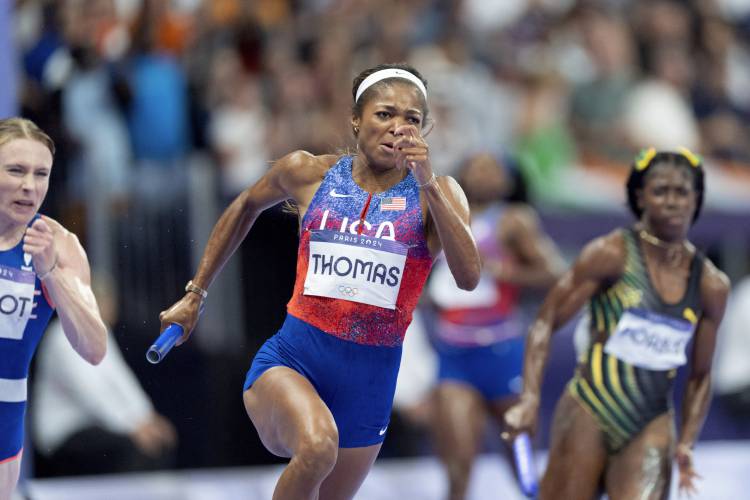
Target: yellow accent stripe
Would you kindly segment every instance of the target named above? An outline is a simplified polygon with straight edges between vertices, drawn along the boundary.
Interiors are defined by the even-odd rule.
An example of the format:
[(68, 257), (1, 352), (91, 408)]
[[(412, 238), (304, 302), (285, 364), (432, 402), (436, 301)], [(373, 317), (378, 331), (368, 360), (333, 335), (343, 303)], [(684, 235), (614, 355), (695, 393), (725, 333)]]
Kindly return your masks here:
[(593, 380), (594, 384), (605, 403), (611, 408), (611, 413), (614, 419), (619, 418), (623, 423), (623, 427), (627, 428), (628, 432), (636, 433), (639, 427), (630, 419), (628, 415), (623, 412), (620, 407), (610, 394), (603, 380), (602, 365), (602, 343), (596, 343), (593, 348), (592, 353), (592, 361), (590, 365), (592, 369)]
[(609, 356), (608, 361), (608, 369), (610, 382), (617, 398), (622, 404), (625, 410), (629, 412), (631, 417), (633, 417), (636, 422), (638, 413), (635, 407), (631, 402), (627, 395), (623, 390), (619, 376), (617, 363), (619, 362), (615, 356)]
[(683, 313), (683, 317), (689, 321), (693, 325), (697, 324), (698, 319), (695, 313), (690, 307), (684, 309)]
[(578, 384), (585, 394), (589, 404), (593, 405), (599, 419), (604, 420), (607, 425), (609, 430), (617, 434), (623, 439), (628, 439), (628, 435), (621, 427), (611, 416), (605, 406), (601, 403), (585, 379), (581, 377)]
[(621, 314), (615, 311), (615, 307), (611, 302), (607, 296), (605, 295), (603, 300), (606, 304), (605, 310), (607, 315), (608, 323), (609, 326), (608, 333), (614, 332), (619, 321)]
[(600, 425), (603, 426), (601, 430), (609, 444), (615, 449), (619, 449), (625, 441), (623, 438), (609, 431), (609, 427), (606, 426), (599, 417), (588, 402), (581, 395), (578, 391), (578, 387), (576, 383), (576, 379), (575, 378), (568, 383), (568, 391), (583, 409), (587, 413)]
[(596, 325), (597, 331), (601, 332), (605, 330), (603, 319), (603, 312), (601, 307), (598, 301), (593, 300), (591, 304), (591, 310), (595, 320), (596, 320)]
[(580, 376), (575, 377), (569, 382), (567, 387), (568, 391), (587, 413), (597, 422), (604, 426), (602, 430), (604, 433), (606, 438), (612, 445), (616, 450), (623, 444), (624, 439), (610, 431), (610, 426), (606, 425), (579, 392), (576, 380), (582, 380)]
[(624, 363), (625, 370), (626, 374), (626, 384), (635, 399), (639, 400), (633, 403), (637, 405), (644, 407), (646, 406), (645, 401), (640, 390), (637, 385), (636, 376), (632, 365), (628, 363)]
[(607, 292), (608, 297), (613, 308), (614, 309), (618, 308), (622, 309), (622, 304), (625, 296), (620, 281), (618, 284)]

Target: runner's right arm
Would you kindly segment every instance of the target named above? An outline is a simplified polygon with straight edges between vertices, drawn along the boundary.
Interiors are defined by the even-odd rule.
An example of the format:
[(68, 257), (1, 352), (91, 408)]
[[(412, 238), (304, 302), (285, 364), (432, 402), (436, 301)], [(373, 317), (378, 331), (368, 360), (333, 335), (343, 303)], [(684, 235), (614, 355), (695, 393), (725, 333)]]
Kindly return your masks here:
[[(290, 199), (306, 207), (324, 176), (325, 172), (332, 162), (332, 156), (315, 156), (303, 151), (296, 151), (285, 156), (274, 163), (267, 173), (252, 186), (243, 191), (225, 210), (215, 225), (211, 233), (192, 283), (192, 284), (206, 291), (220, 271), (239, 246), (262, 211), (280, 202)], [(177, 345), (185, 342), (196, 325), (203, 299), (199, 293), (186, 292), (184, 297), (167, 310), (160, 314), (162, 332), (171, 322), (183, 326), (184, 333)]]
[(590, 298), (606, 281), (621, 275), (625, 259), (624, 246), (621, 233), (617, 231), (594, 240), (585, 246), (572, 268), (561, 277), (546, 297), (536, 317), (529, 330), (525, 352), (523, 376), (523, 388), (519, 402), (506, 412), (505, 420), (512, 435), (525, 431), (535, 432), (543, 374), (548, 355), (551, 335), (573, 317)]

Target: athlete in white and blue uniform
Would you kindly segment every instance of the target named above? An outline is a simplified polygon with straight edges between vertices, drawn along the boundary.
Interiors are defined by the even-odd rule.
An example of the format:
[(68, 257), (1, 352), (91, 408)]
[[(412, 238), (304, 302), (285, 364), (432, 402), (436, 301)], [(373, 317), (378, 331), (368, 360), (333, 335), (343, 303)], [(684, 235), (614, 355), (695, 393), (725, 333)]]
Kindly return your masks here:
[(274, 498), (352, 498), (375, 461), (386, 432), (404, 334), (435, 255), (443, 249), (456, 282), (464, 289), (474, 288), (479, 276), (480, 259), (468, 225), (468, 206), (462, 191), (453, 178), (435, 178), (421, 132), (427, 113), (425, 84), (416, 71), (405, 65), (383, 65), (363, 72), (355, 79), (352, 91), (354, 102), (351, 126), (358, 143), (356, 156), (322, 155), (295, 152), (279, 160), (260, 181), (240, 195), (223, 214), (213, 232), (197, 272), (184, 297), (161, 316), (163, 327), (172, 322), (183, 325), (188, 335), (197, 322), (200, 305), (208, 287), (263, 209), (290, 198), (295, 201), (302, 217), (295, 287), (283, 328), (260, 349), (249, 371), (243, 395), (246, 409), (265, 446), (275, 454), (292, 458), (276, 485)]
[(23, 241), (10, 250), (0, 251), (0, 437), (0, 462), (14, 460), (22, 450), (24, 435), (23, 426), (26, 403), (28, 370), (33, 355), (53, 312), (53, 308), (42, 283), (37, 276), (30, 254), (23, 252)]
[(49, 137), (28, 119), (10, 118), (0, 121), (0, 500), (10, 499), (18, 479), (23, 441), (23, 424), (26, 405), (27, 379), (29, 364), (54, 309), (60, 318), (66, 336), (78, 353), (89, 362), (96, 364), (103, 358), (106, 348), (106, 330), (90, 287), (90, 274), (88, 260), (76, 237), (54, 220), (37, 213), (47, 193), (53, 160), (54, 146)]

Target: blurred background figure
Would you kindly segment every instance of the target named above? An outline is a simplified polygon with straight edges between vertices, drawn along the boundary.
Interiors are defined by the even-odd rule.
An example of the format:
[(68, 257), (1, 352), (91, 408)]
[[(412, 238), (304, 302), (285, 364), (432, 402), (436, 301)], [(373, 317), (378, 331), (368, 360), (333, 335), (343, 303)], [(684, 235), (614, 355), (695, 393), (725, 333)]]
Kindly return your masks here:
[[(544, 234), (534, 210), (524, 203), (506, 203), (517, 189), (510, 169), (491, 154), (482, 153), (469, 156), (459, 168), (458, 179), (465, 191), (472, 213), (472, 230), (482, 257), (483, 271), (478, 287), (470, 292), (459, 289), (441, 257), (435, 264), (428, 284), (427, 303), (420, 313), (425, 317), (426, 337), (420, 334), (421, 321), (408, 333), (416, 338), (409, 340), (402, 361), (405, 377), (417, 378), (424, 371), (423, 338), (427, 338), (437, 354), (434, 390), (415, 400), (423, 391), (414, 380), (400, 381), (397, 396), (400, 411), (415, 424), (427, 425), (448, 478), (448, 498), (454, 500), (466, 498), (474, 460), (484, 449), (487, 424), (493, 421), (496, 432), (506, 409), (512, 405), (521, 389), (525, 323), (521, 309), (521, 293), (529, 290), (544, 291), (562, 271), (564, 262), (553, 242)], [(410, 398), (413, 404), (402, 404)]]
[(0, 61), (0, 77), (5, 83), (0, 89), (0, 117), (7, 117), (17, 115), (18, 103), (17, 101), (18, 69), (15, 63), (15, 51), (12, 26), (13, 16), (12, 10), (4, 6), (0, 11), (0, 46), (4, 47)]
[(262, 91), (259, 78), (244, 68), (240, 56), (236, 50), (225, 49), (215, 56), (210, 93), (213, 112), (208, 128), (209, 143), (215, 155), (220, 172), (220, 194), (228, 200), (232, 199), (248, 186), (253, 184), (265, 173), (270, 163), (270, 155), (267, 145), (271, 137), (268, 130), (269, 117), (262, 98)]
[[(547, 467), (540, 482), (540, 499), (563, 499), (596, 498), (604, 492), (611, 498), (667, 498), (671, 489), (673, 463), (677, 465), (679, 494), (697, 493), (693, 448), (710, 406), (711, 369), (718, 329), (723, 317), (730, 286), (729, 279), (686, 239), (703, 206), (704, 170), (699, 158), (685, 148), (677, 152), (648, 149), (635, 158), (626, 186), (629, 206), (637, 222), (587, 243), (571, 268), (551, 288), (529, 330), (523, 370), (523, 389), (518, 402), (506, 412), (505, 419), (511, 437), (520, 432), (535, 432), (544, 370), (548, 357), (550, 336), (588, 304), (589, 344), (555, 410)], [(679, 367), (688, 366), (679, 425), (674, 423), (673, 385)], [(580, 474), (572, 475), (573, 468), (582, 470)]]
[[(169, 468), (175, 465), (176, 432), (170, 421), (155, 411), (153, 404), (124, 360), (112, 331), (108, 331), (108, 352), (99, 365), (94, 367), (80, 359), (64, 337), (59, 320), (54, 320), (50, 325), (39, 347), (33, 391), (33, 403), (36, 407), (31, 411), (32, 439), (36, 453), (35, 472), (39, 477), (55, 476), (107, 474)], [(117, 324), (117, 290), (109, 276), (99, 274), (94, 277), (93, 288), (98, 300), (103, 319), (107, 325)]]
[(717, 394), (721, 396), (726, 402), (737, 422), (747, 422), (750, 415), (750, 365), (744, 361), (750, 356), (750, 276), (746, 276), (735, 285), (729, 301), (720, 333), (720, 338), (717, 352), (715, 384)]

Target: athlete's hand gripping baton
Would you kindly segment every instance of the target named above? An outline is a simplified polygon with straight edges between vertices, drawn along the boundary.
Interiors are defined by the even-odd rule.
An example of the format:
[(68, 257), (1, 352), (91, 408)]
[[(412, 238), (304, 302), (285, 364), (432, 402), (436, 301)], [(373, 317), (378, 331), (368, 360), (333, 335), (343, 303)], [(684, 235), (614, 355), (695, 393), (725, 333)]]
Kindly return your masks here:
[(525, 432), (518, 435), (513, 441), (513, 449), (516, 468), (518, 478), (522, 492), (529, 498), (535, 498), (538, 492), (538, 480), (530, 438), (528, 433)]
[(146, 358), (150, 363), (155, 364), (161, 362), (175, 344), (178, 339), (183, 335), (183, 328), (179, 324), (171, 323), (161, 334), (154, 343), (148, 350), (146, 354)]

